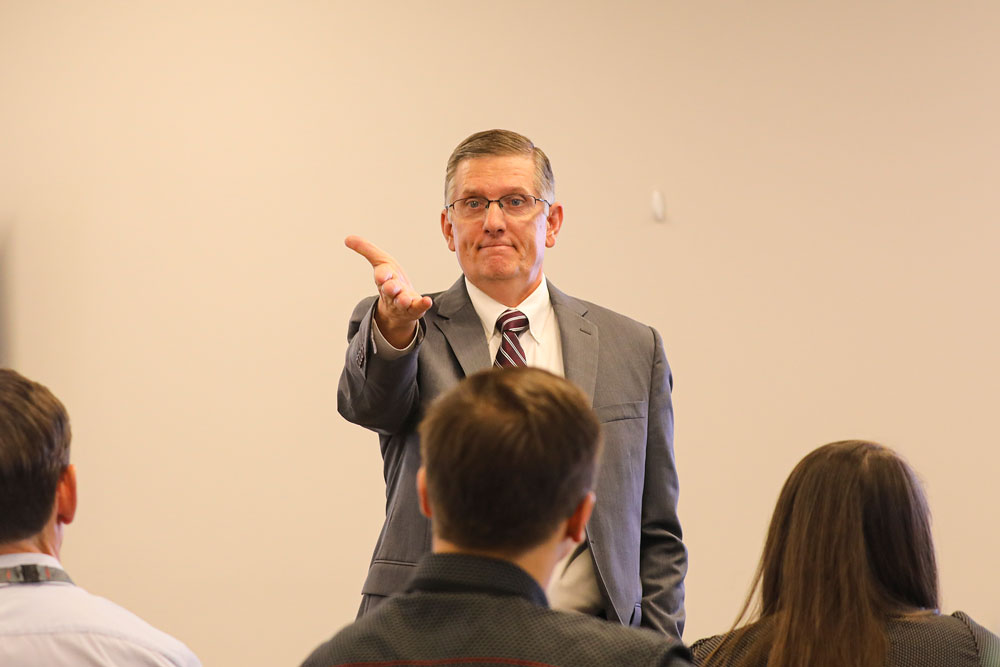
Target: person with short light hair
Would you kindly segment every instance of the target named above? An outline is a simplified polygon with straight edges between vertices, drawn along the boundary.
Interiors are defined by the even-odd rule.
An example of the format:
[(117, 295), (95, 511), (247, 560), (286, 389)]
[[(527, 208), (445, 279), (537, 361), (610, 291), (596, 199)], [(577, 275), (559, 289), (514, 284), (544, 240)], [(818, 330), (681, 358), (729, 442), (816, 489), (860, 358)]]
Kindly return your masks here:
[(528, 138), (514, 131), (495, 129), (475, 133), (461, 142), (447, 159), (440, 230), (447, 249), (455, 254), (463, 275), (447, 290), (426, 295), (418, 292), (394, 257), (360, 236), (349, 236), (344, 243), (370, 262), (378, 294), (360, 302), (349, 319), (347, 352), (338, 392), (338, 411), (348, 420), (378, 433), (387, 493), (386, 516), (362, 590), (359, 617), (401, 588), (416, 562), (430, 549), (429, 526), (417, 509), (414, 481), (420, 462), (420, 437), (415, 425), (434, 399), (469, 375), (490, 365), (539, 367), (569, 379), (582, 388), (605, 428), (607, 443), (596, 488), (605, 501), (595, 508), (584, 539), (559, 565), (547, 591), (552, 607), (577, 611), (628, 626), (647, 627), (680, 639), (684, 624), (684, 582), (687, 554), (677, 513), (678, 480), (673, 447), (672, 375), (658, 330), (558, 290), (542, 271), (545, 255), (554, 247), (563, 225), (564, 207), (555, 197), (555, 182), (549, 157)]
[(549, 609), (544, 590), (558, 562), (581, 541), (595, 502), (594, 485), (601, 442), (601, 426), (587, 396), (569, 381), (537, 368), (509, 368), (481, 371), (465, 379), (434, 402), (420, 426), (422, 463), (415, 484), (421, 510), (430, 520), (433, 552), (422, 557), (403, 590), (317, 648), (305, 662), (303, 667), (335, 667), (339, 665), (543, 665), (551, 667), (604, 667), (610, 665), (677, 667), (690, 664), (688, 650), (677, 641), (645, 629), (624, 628), (583, 614)]
[(70, 463), (70, 421), (63, 404), (45, 387), (9, 369), (0, 369), (0, 663), (3, 667), (86, 666), (199, 667), (200, 661), (184, 644), (153, 627), (130, 612), (75, 585), (59, 561), (65, 526), (74, 520), (77, 507), (77, 479), (75, 467)]

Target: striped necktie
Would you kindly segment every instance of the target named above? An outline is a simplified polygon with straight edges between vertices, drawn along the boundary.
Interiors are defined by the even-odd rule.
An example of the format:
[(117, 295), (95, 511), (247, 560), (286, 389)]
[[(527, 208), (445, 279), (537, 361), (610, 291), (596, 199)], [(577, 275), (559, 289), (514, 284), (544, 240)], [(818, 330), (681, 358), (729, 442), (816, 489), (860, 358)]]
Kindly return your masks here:
[(519, 310), (507, 309), (497, 319), (496, 326), (501, 333), (501, 344), (497, 352), (494, 367), (501, 367), (526, 366), (527, 364), (524, 352), (518, 338), (519, 334), (528, 329), (529, 324), (526, 316)]

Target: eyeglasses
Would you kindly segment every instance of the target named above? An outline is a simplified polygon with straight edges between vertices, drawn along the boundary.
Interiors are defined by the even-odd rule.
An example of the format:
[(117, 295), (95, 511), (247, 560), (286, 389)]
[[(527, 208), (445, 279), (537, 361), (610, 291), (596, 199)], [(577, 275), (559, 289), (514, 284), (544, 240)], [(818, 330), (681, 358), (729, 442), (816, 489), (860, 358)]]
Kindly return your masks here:
[(522, 220), (532, 216), (537, 209), (540, 202), (551, 206), (551, 202), (529, 195), (516, 193), (507, 195), (496, 200), (492, 200), (484, 197), (470, 197), (456, 200), (445, 207), (452, 209), (456, 218), (461, 221), (477, 221), (484, 218), (491, 203), (497, 203), (500, 208), (509, 219)]

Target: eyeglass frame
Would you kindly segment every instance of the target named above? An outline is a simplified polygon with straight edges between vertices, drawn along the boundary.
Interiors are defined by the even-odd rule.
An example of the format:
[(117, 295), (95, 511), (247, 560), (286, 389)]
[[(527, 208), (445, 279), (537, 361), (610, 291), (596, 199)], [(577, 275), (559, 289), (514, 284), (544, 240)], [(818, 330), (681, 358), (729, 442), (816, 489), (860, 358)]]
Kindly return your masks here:
[[(485, 200), (486, 204), (483, 209), (483, 217), (485, 218), (488, 213), (489, 206), (493, 203), (497, 203), (501, 211), (505, 211), (501, 200), (513, 196), (519, 196), (533, 199), (537, 205), (538, 202), (543, 202), (551, 208), (552, 202), (529, 194), (517, 192), (513, 192), (503, 196), (495, 200), (480, 196), (473, 196), (456, 199), (444, 208), (456, 211), (455, 204), (464, 201), (472, 199)], [(504, 213), (505, 217), (508, 214)]]

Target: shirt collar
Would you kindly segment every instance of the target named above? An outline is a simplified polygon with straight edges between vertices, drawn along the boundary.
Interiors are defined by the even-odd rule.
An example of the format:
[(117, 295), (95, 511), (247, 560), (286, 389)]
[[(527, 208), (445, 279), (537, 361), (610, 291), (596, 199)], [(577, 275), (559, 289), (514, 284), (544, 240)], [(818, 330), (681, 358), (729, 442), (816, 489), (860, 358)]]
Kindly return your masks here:
[(63, 569), (58, 559), (48, 554), (33, 552), (18, 552), (20, 553), (0, 554), (0, 568), (10, 568), (28, 564), (53, 567)]
[[(529, 326), (529, 333), (539, 343), (552, 308), (546, 278), (543, 274), (539, 284), (532, 293), (515, 307), (528, 318)], [(466, 288), (473, 306), (482, 323), (488, 341), (494, 334), (497, 319), (508, 307), (492, 298), (473, 284), (465, 277)]]
[(521, 597), (543, 607), (548, 606), (546, 595), (536, 580), (524, 570), (510, 561), (476, 555), (457, 553), (429, 553), (422, 557), (406, 587), (407, 592), (465, 593), (476, 592), (495, 595), (507, 595)]

